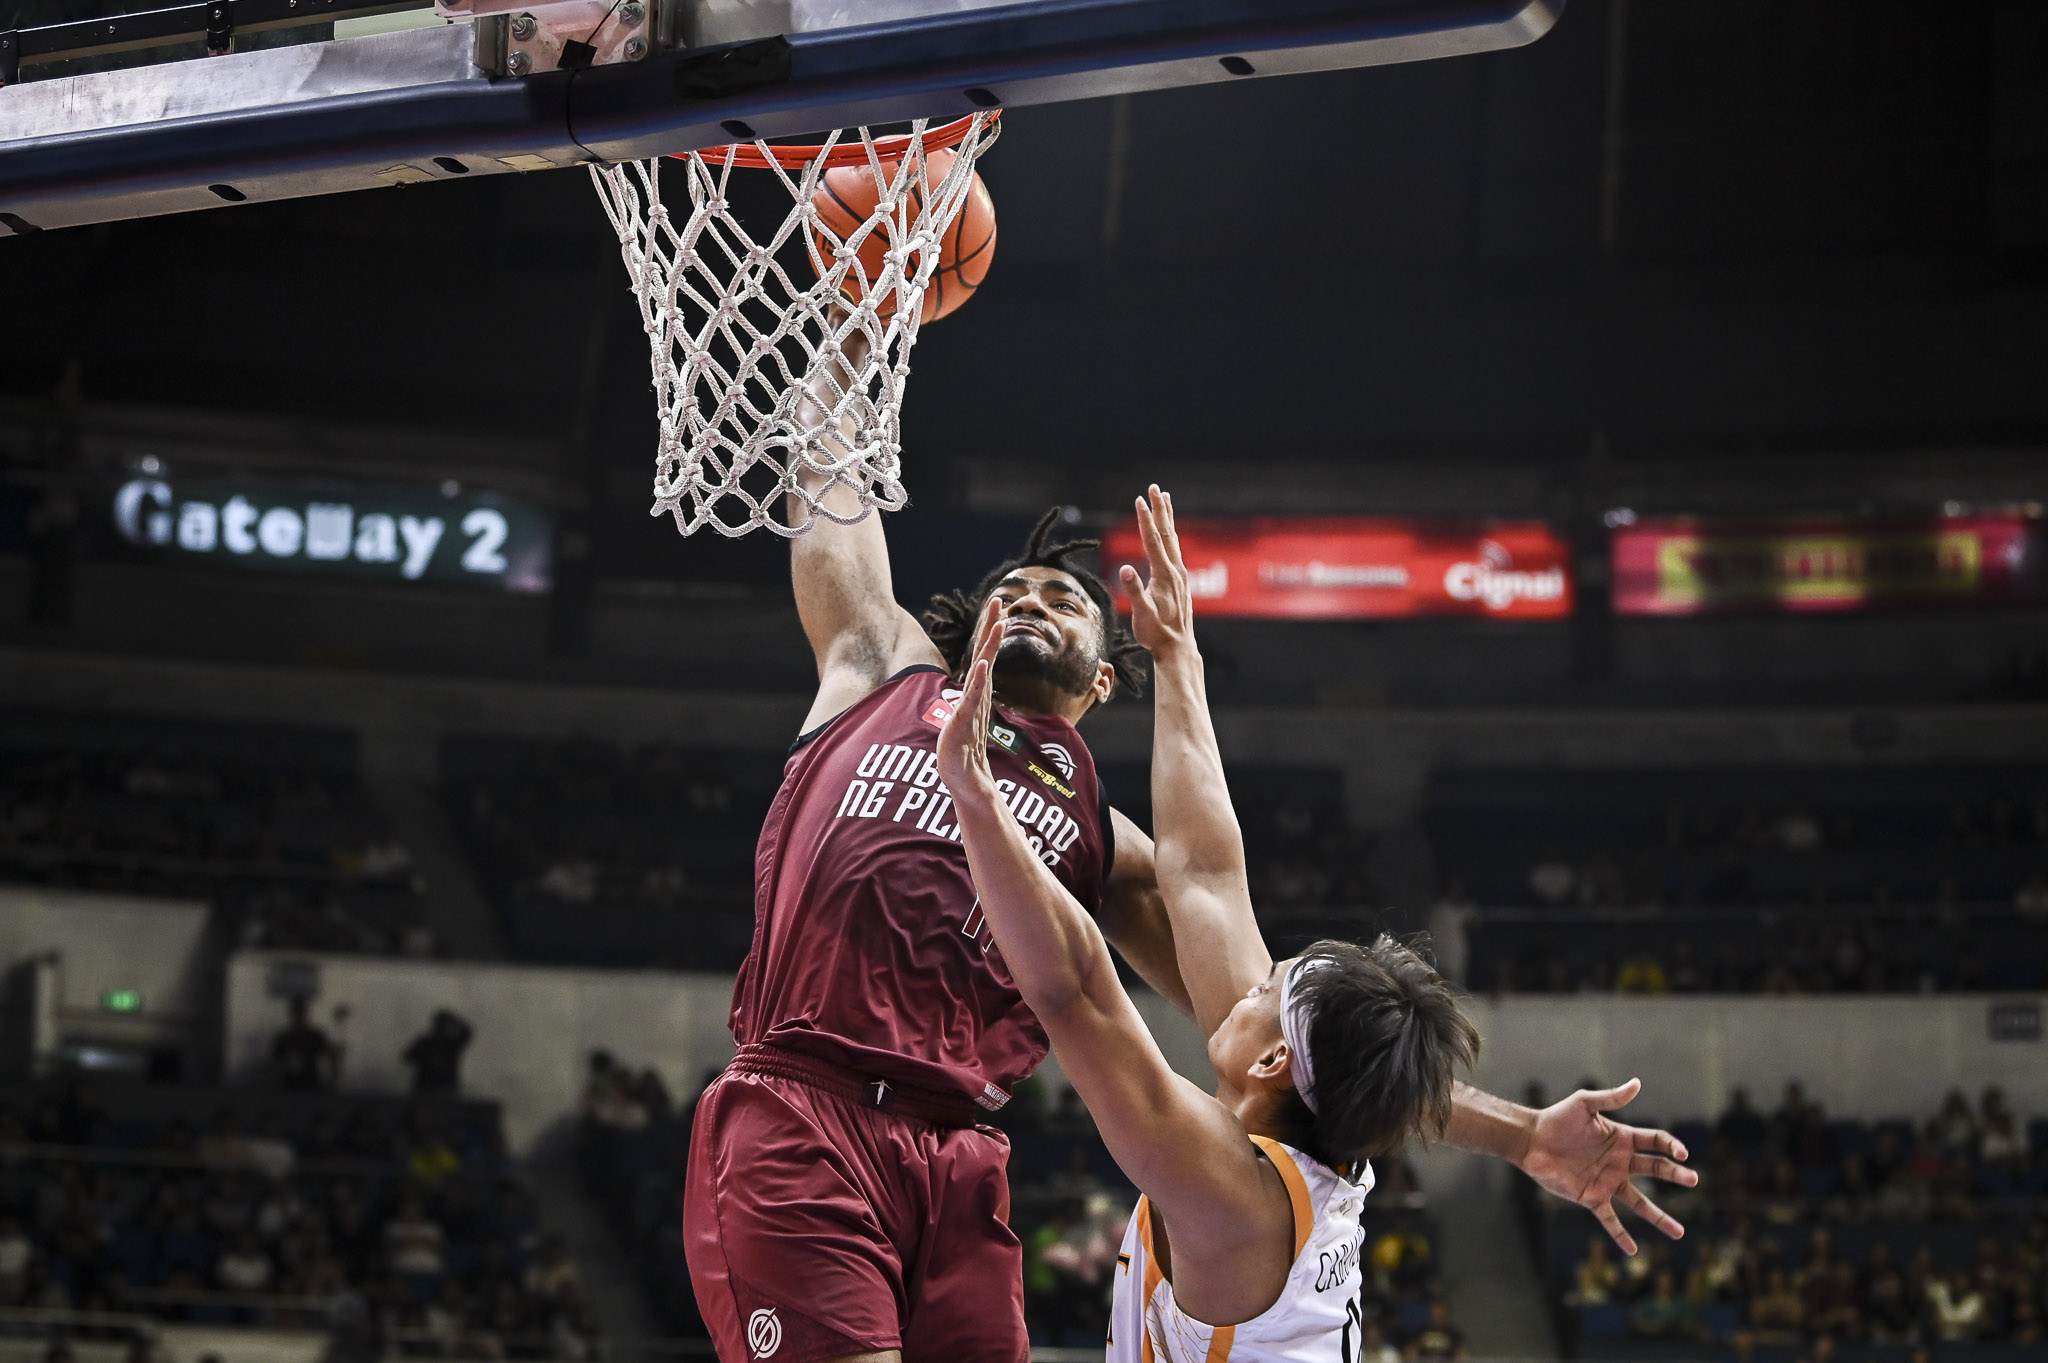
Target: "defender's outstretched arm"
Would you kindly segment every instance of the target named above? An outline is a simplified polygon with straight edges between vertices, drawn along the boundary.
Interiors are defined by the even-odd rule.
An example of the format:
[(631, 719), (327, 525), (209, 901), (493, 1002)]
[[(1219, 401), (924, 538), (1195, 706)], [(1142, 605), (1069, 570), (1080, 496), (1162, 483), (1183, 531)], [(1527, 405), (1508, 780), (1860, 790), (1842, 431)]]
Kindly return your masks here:
[(968, 672), (961, 701), (939, 739), (940, 774), (953, 797), (982, 907), (1008, 970), (1058, 1051), (1064, 1070), (1084, 1099), (1113, 1157), (1174, 1225), (1176, 1242), (1210, 1246), (1266, 1245), (1282, 1238), (1258, 1157), (1241, 1124), (1221, 1104), (1173, 1072), (1124, 991), (1098, 926), (1035, 855), (997, 792), (986, 756), (991, 661), (997, 641), (992, 631)]
[[(1191, 598), (1169, 497), (1154, 485), (1136, 507), (1151, 580), (1143, 581), (1131, 565), (1121, 568), (1122, 583), (1133, 604), (1133, 632), (1154, 654), (1157, 685), (1153, 777), (1158, 877), (1197, 1022), (1210, 1034), (1239, 998), (1271, 970), (1271, 960), (1252, 911), (1241, 832), (1234, 816), (1206, 698), (1202, 662), (1193, 638)], [(1697, 1184), (1698, 1174), (1680, 1166), (1687, 1150), (1668, 1132), (1620, 1125), (1604, 1114), (1629, 1102), (1641, 1088), (1638, 1080), (1617, 1089), (1578, 1093), (1540, 1112), (1459, 1082), (1444, 1140), (1451, 1146), (1502, 1159), (1524, 1170), (1544, 1188), (1589, 1210), (1626, 1254), (1638, 1248), (1619, 1220), (1618, 1203), (1674, 1239), (1683, 1227), (1632, 1184), (1633, 1176), (1656, 1177), (1685, 1187)]]
[[(792, 580), (799, 616), (816, 658), (820, 685), (802, 729), (806, 733), (839, 714), (897, 671), (919, 663), (943, 666), (943, 659), (913, 615), (896, 603), (886, 540), (879, 514), (870, 514), (855, 525), (843, 525), (821, 516), (809, 532), (791, 541)], [(859, 510), (858, 494), (843, 484), (828, 491), (823, 503), (838, 514), (851, 515)], [(822, 437), (837, 455), (851, 448), (851, 418), (842, 419), (839, 435)], [(821, 416), (830, 395), (821, 400), (822, 379), (807, 398), (806, 416)], [(807, 467), (798, 474), (801, 487), (814, 493), (826, 479)], [(792, 493), (787, 502), (792, 517), (810, 513), (803, 500)], [(846, 349), (866, 346), (857, 334), (844, 342)], [(834, 379), (841, 384), (851, 381), (842, 365)], [(833, 325), (843, 324), (845, 315), (834, 312)]]
[(1150, 568), (1149, 584), (1129, 565), (1121, 567), (1122, 586), (1133, 605), (1133, 634), (1154, 655), (1156, 687), (1152, 785), (1157, 876), (1194, 1015), (1205, 1036), (1212, 1035), (1236, 1003), (1271, 974), (1272, 962), (1253, 912), (1243, 838), (1231, 801), (1207, 701), (1203, 663), (1193, 635), (1190, 590), (1174, 526), (1171, 497), (1154, 485), (1135, 505)]

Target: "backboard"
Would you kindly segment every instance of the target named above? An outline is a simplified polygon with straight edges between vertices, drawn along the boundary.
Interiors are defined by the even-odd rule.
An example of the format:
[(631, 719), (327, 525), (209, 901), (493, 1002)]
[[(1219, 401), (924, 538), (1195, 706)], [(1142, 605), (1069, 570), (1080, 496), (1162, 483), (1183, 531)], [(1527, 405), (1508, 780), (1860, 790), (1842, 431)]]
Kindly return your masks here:
[[(446, 0), (435, 10), (411, 0), (201, 0), (161, 9), (0, 33), (0, 235), (258, 201), (652, 156), (735, 142), (1188, 85), (1451, 56), (1517, 46), (1543, 35), (1562, 12), (1564, 0), (741, 0)], [(65, 59), (178, 46), (216, 54), (83, 74), (54, 74)], [(240, 34), (299, 28), (311, 42), (237, 52)]]

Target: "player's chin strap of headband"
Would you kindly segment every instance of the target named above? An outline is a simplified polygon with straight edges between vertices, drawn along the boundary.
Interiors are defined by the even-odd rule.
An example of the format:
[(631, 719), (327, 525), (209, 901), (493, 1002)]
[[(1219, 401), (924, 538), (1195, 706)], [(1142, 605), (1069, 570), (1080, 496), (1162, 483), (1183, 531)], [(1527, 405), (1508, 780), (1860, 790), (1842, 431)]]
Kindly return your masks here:
[(1291, 966), (1283, 980), (1280, 1003), (1280, 1018), (1284, 1039), (1289, 1049), (1296, 1090), (1313, 1116), (1320, 1114), (1315, 1095), (1311, 1053), (1307, 1043), (1312, 1021), (1306, 1006), (1297, 1006), (1295, 992), (1300, 981), (1307, 972), (1331, 963), (1324, 957), (1304, 957)]

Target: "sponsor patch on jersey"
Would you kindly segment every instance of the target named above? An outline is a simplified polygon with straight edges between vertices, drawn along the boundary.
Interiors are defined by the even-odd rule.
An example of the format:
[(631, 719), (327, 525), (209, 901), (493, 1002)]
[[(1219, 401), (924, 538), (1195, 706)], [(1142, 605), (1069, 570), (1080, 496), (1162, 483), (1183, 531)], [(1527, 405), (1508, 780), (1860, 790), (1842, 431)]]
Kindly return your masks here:
[(1069, 799), (1075, 798), (1076, 792), (1052, 773), (1034, 762), (1027, 764), (1031, 773), (1037, 777), (1045, 784), (1056, 790), (1062, 796)]
[(933, 701), (922, 717), (925, 722), (937, 729), (942, 729), (957, 710), (956, 699), (942, 696)]
[(1017, 754), (1019, 746), (1019, 737), (1016, 730), (1002, 724), (991, 722), (989, 729), (990, 740), (1007, 751)]
[(976, 1103), (991, 1112), (998, 1111), (1010, 1101), (1012, 1095), (991, 1083), (985, 1082), (983, 1093), (974, 1099)]

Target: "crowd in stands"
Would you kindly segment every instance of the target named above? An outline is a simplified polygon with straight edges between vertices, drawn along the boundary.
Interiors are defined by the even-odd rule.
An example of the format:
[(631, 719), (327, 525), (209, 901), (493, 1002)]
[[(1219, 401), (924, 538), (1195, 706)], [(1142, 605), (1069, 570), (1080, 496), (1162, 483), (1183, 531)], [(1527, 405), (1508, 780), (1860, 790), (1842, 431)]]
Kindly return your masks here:
[(250, 945), (347, 952), (431, 954), (436, 950), (410, 853), (373, 808), (357, 771), (354, 736), (340, 731), (48, 712), (0, 711), (0, 881), (210, 902), (222, 916), (229, 938)]
[(498, 912), (516, 956), (555, 963), (734, 970), (751, 942), (753, 857), (758, 835), (782, 772), (773, 753), (726, 753), (655, 742), (628, 748), (600, 741), (461, 738), (444, 745), (444, 789), (451, 817)]
[[(595, 1357), (600, 1339), (561, 1241), (540, 1233), (532, 1197), (505, 1150), (497, 1109), (485, 1103), (121, 1089), (99, 1094), (49, 1086), (0, 1093), (0, 1309), (139, 1314), (165, 1321), (330, 1329), (359, 1341), (363, 1355), (579, 1360)], [(76, 1334), (106, 1333), (97, 1315), (79, 1315), (71, 1326)]]
[[(1243, 832), (1252, 893), (1270, 936), (1305, 942), (1319, 936), (1356, 937), (1357, 906), (1379, 902), (1379, 891), (1367, 875), (1371, 849), (1370, 837), (1350, 825), (1342, 771), (1336, 769), (1233, 764), (1227, 771), (1234, 808)], [(1098, 767), (1109, 802), (1144, 828), (1152, 828), (1150, 769), (1143, 763), (1104, 763)]]
[(1447, 883), (1441, 910), (1469, 925), (1468, 983), (1483, 992), (1806, 992), (2030, 989), (2048, 986), (2048, 772), (2030, 768), (1930, 769), (1894, 768), (1444, 772), (1432, 782), (1431, 834)]
[(1586, 1357), (1727, 1357), (1737, 1361), (1914, 1358), (1922, 1348), (1954, 1360), (1974, 1348), (1986, 1359), (2048, 1356), (2048, 1121), (2024, 1122), (1995, 1087), (1973, 1102), (1958, 1090), (1924, 1120), (1835, 1121), (1795, 1083), (1773, 1112), (1758, 1111), (1739, 1088), (1715, 1123), (1674, 1124), (1702, 1177), (1696, 1190), (1664, 1189), (1659, 1202), (1688, 1226), (1685, 1238), (1675, 1243), (1647, 1235), (1643, 1253), (1624, 1259), (1568, 1209), (1550, 1205), (1542, 1226), (1548, 1275), (1564, 1333)]
[[(1011, 1224), (1024, 1243), (1026, 1316), (1035, 1345), (1099, 1349), (1105, 1336), (1117, 1257), (1137, 1193), (1117, 1168), (1074, 1090), (1027, 1082), (993, 1120), (1010, 1139)], [(675, 1335), (702, 1337), (684, 1253), (680, 1208), (694, 1102), (672, 1107), (667, 1087), (653, 1070), (635, 1070), (602, 1051), (592, 1056), (585, 1092), (579, 1154), (585, 1186), (606, 1207), (636, 1255), (647, 1292)], [(1377, 1186), (1366, 1202), (1362, 1307), (1367, 1351), (1358, 1357), (1382, 1363), (1397, 1357), (1450, 1358), (1464, 1356), (1464, 1338), (1452, 1321), (1437, 1267), (1435, 1232), (1409, 1166), (1397, 1159), (1376, 1163)]]

